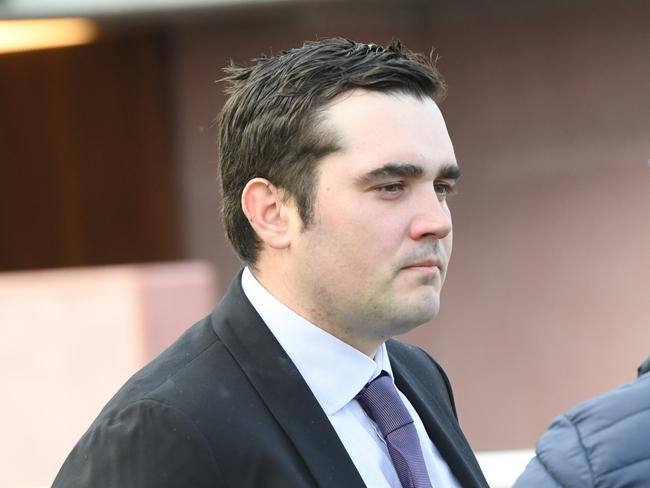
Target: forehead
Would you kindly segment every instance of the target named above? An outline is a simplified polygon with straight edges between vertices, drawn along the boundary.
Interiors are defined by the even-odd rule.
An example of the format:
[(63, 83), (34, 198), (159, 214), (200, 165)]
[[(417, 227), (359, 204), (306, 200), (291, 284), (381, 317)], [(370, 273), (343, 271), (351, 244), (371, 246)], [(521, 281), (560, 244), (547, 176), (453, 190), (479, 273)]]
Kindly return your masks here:
[(337, 97), (325, 107), (322, 118), (323, 128), (333, 133), (338, 140), (341, 149), (325, 158), (321, 173), (331, 167), (338, 171), (361, 173), (389, 163), (399, 162), (415, 164), (423, 167), (425, 174), (434, 174), (442, 168), (455, 163), (454, 150), (442, 114), (434, 101), (427, 97), (420, 99), (412, 95), (400, 94), (387, 94), (362, 90), (352, 90)]

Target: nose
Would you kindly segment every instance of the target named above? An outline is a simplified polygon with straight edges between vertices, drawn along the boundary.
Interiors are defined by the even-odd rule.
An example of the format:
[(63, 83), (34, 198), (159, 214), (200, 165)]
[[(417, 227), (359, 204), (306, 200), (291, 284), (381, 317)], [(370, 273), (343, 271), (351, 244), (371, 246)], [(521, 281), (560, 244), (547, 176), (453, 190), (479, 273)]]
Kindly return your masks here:
[(416, 213), (411, 222), (409, 232), (411, 239), (418, 240), (427, 237), (433, 237), (436, 239), (442, 239), (448, 235), (452, 229), (452, 225), (451, 214), (449, 208), (444, 200), (440, 200), (435, 196), (427, 195), (426, 200), (422, 199), (416, 210)]

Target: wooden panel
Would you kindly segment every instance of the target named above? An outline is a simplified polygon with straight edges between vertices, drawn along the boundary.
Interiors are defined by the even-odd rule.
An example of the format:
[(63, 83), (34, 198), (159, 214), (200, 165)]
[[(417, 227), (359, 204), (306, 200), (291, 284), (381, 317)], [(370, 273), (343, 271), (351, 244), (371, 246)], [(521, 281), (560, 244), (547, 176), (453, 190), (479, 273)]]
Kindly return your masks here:
[(136, 36), (126, 36), (82, 47), (0, 56), (0, 153), (2, 172), (0, 178), (0, 270), (161, 260), (177, 258), (176, 219), (173, 207), (171, 144), (167, 129), (165, 49), (158, 33), (148, 33)]

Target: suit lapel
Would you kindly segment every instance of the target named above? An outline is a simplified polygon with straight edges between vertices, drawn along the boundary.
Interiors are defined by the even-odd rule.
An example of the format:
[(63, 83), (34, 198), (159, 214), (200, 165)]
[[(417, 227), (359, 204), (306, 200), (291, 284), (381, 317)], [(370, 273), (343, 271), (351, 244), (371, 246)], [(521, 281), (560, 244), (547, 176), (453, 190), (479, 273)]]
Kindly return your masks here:
[(424, 385), (412, 368), (408, 368), (408, 361), (400, 354), (396, 354), (394, 349), (389, 347), (390, 358), (396, 385), (409, 400), (418, 413), (429, 436), (461, 486), (465, 488), (479, 487), (484, 488), (488, 487), (474, 454), (463, 434), (450, 406), (442, 399), (447, 397), (447, 393), (444, 389), (444, 381), (440, 378), (440, 388)]
[(272, 414), (295, 446), (319, 486), (330, 487), (365, 487), (364, 483), (325, 414), (295, 366), (245, 296), (241, 288), (241, 272), (215, 311), (212, 316), (214, 330), (226, 346)]

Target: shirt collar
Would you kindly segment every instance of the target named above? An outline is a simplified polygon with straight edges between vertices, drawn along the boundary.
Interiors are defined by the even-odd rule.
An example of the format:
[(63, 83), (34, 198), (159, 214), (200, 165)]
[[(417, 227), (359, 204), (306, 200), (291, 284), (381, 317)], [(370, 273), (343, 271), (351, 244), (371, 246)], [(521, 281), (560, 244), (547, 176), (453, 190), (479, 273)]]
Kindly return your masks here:
[(392, 371), (385, 344), (380, 347), (373, 360), (361, 352), (310, 322), (279, 301), (256, 280), (249, 268), (245, 268), (242, 277), (242, 287), (246, 296), (295, 365), (326, 414), (331, 416), (352, 400), (362, 388), (384, 370), (392, 377)]

